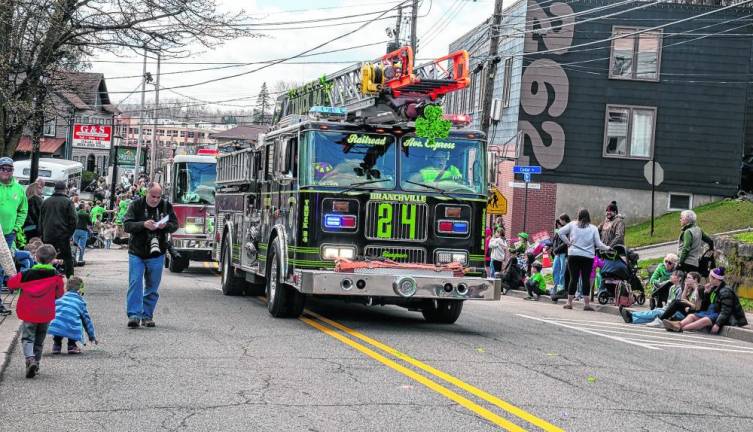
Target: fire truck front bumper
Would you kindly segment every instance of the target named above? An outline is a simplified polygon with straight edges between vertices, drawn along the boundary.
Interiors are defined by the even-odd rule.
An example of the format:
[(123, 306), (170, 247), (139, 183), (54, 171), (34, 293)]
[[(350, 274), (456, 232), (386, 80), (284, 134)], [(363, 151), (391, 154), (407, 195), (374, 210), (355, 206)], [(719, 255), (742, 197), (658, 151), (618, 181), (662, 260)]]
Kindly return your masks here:
[(499, 300), (501, 293), (501, 280), (476, 277), (456, 277), (451, 274), (391, 269), (387, 271), (373, 271), (366, 273), (350, 273), (330, 271), (305, 270), (296, 272), (300, 278), (300, 288), (303, 293), (317, 295), (388, 297), (428, 299), (491, 300)]

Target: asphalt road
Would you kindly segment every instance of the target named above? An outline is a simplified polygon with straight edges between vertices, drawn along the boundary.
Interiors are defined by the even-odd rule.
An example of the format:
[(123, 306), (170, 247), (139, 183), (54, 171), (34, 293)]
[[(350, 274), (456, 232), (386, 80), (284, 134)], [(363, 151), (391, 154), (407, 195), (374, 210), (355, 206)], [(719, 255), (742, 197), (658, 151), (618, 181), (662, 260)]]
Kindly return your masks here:
[(24, 379), (22, 355), (16, 350), (0, 385), (0, 429), (24, 431), (153, 431), (157, 430), (232, 431), (483, 431), (488, 430), (659, 431), (753, 430), (751, 403), (753, 344), (699, 334), (670, 334), (661, 329), (624, 325), (615, 316), (578, 310), (566, 311), (559, 306), (504, 297), (501, 302), (468, 304), (458, 322), (449, 326), (426, 324), (418, 313), (392, 307), (369, 308), (337, 302), (310, 302), (308, 315), (300, 319), (276, 320), (269, 315), (261, 298), (222, 296), (217, 275), (197, 266), (180, 275), (165, 274), (154, 329), (127, 329), (124, 309), (127, 272), (125, 251), (90, 251), (85, 268), (76, 270), (86, 277), (88, 300), (101, 343), (85, 347), (82, 356), (50, 356), (48, 342), (38, 378)]

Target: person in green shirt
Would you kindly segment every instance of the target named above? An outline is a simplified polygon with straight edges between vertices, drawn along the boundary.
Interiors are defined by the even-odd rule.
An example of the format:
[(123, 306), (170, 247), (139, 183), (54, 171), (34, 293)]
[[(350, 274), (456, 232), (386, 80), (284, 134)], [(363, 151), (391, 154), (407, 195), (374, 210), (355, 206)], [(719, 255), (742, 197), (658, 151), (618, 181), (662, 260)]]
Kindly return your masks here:
[(530, 247), (529, 239), (529, 235), (524, 232), (520, 232), (522, 233), (518, 233), (518, 241), (514, 243), (510, 250), (511, 254), (525, 254), (526, 250)]
[(105, 208), (103, 207), (102, 206), (100, 201), (96, 201), (95, 205), (91, 210), (90, 215), (92, 222), (96, 224), (96, 223), (101, 222), (102, 217), (105, 212)]
[(28, 209), (28, 201), (26, 196), (24, 187), (18, 183), (13, 176), (14, 162), (10, 157), (2, 157), (0, 160), (0, 226), (2, 226), (2, 233), (10, 249), (14, 249), (14, 244), (18, 235), (23, 235), (23, 227), (27, 217)]
[(532, 273), (530, 277), (526, 279), (525, 286), (529, 295), (524, 300), (534, 300), (538, 301), (541, 294), (546, 294), (546, 282), (541, 272), (543, 264), (537, 261), (532, 264)]
[(419, 171), (423, 183), (433, 183), (441, 181), (458, 181), (462, 180), (463, 176), (460, 170), (456, 166), (449, 164), (449, 152), (438, 152), (437, 156), (434, 160), (437, 166), (426, 166)]
[(118, 211), (116, 217), (116, 225), (122, 225), (123, 217), (124, 217), (131, 202), (130, 194), (126, 194), (120, 201), (118, 205)]
[(658, 265), (649, 280), (649, 285), (652, 289), (652, 294), (650, 302), (650, 309), (661, 308), (668, 299), (669, 289), (672, 285), (669, 281), (672, 272), (678, 268), (678, 256), (673, 253), (669, 253), (665, 257), (663, 262)]

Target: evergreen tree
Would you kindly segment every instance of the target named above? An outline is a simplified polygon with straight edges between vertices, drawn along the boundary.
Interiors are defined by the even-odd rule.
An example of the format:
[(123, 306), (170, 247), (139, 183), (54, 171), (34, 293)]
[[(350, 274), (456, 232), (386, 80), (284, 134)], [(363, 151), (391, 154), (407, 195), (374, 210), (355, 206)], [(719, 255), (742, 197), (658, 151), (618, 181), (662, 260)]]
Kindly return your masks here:
[(268, 119), (268, 114), (272, 108), (272, 101), (268, 89), (266, 82), (263, 82), (261, 89), (256, 101), (256, 108), (254, 118), (254, 122), (260, 124), (266, 124)]

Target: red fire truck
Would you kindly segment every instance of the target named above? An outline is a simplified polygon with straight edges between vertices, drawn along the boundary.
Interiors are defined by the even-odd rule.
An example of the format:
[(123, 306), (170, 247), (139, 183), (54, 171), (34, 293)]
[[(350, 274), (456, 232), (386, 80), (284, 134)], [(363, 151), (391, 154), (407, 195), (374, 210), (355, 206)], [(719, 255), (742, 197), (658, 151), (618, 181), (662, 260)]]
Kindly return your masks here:
[(188, 267), (191, 261), (212, 261), (213, 240), (214, 235), (216, 163), (216, 151), (210, 150), (199, 150), (197, 155), (177, 155), (168, 166), (167, 174), (169, 199), (176, 214), (179, 224), (179, 229), (169, 237), (174, 248), (178, 254), (174, 256), (170, 251), (166, 255), (165, 266), (172, 272), (181, 272)]

